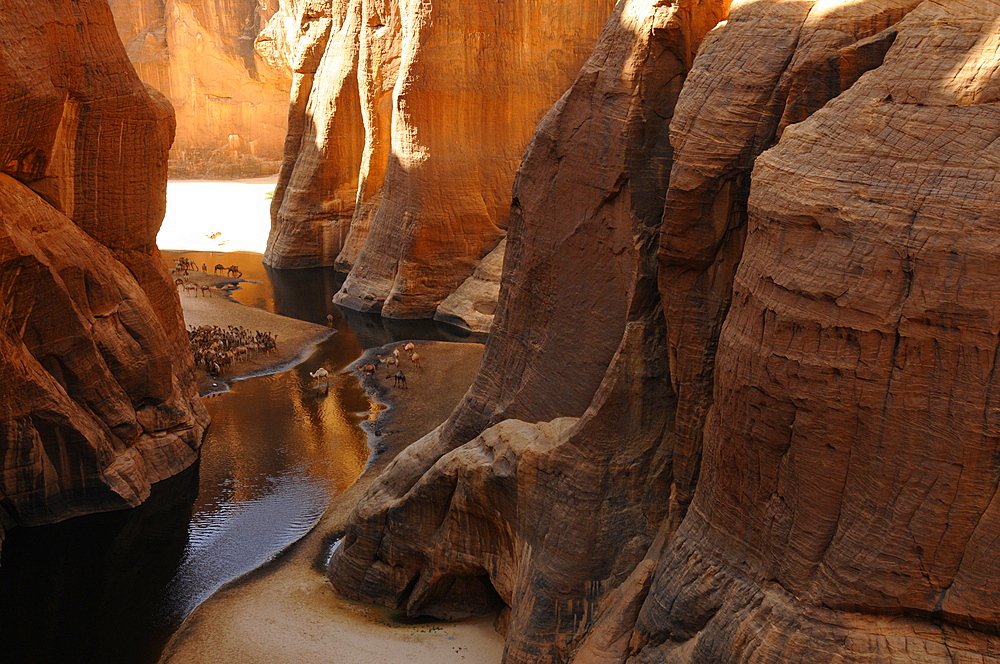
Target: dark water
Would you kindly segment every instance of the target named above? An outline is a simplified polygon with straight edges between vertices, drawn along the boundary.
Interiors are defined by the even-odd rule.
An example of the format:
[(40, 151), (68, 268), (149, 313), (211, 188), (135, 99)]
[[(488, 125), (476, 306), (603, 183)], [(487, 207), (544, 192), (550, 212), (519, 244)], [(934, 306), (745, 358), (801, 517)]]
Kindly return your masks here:
[[(0, 562), (0, 663), (36, 664), (88, 662), (139, 664), (156, 661), (163, 646), (182, 619), (223, 584), (263, 564), (308, 531), (334, 495), (348, 487), (363, 469), (370, 452), (359, 423), (375, 416), (378, 409), (360, 389), (353, 377), (336, 373), (359, 356), (363, 349), (407, 338), (462, 340), (461, 331), (427, 321), (400, 323), (338, 309), (330, 301), (343, 279), (331, 270), (272, 271), (261, 266), (259, 254), (184, 253), (199, 264), (238, 264), (248, 280), (234, 295), (240, 302), (284, 315), (323, 324), (331, 313), (338, 332), (322, 343), (306, 362), (285, 372), (234, 382), (230, 391), (207, 398), (205, 404), (213, 419), (197, 466), (155, 486), (151, 498), (137, 509), (77, 518), (50, 526), (15, 529), (8, 533)], [(327, 395), (313, 389), (308, 373), (323, 365), (331, 371), (332, 382)]]

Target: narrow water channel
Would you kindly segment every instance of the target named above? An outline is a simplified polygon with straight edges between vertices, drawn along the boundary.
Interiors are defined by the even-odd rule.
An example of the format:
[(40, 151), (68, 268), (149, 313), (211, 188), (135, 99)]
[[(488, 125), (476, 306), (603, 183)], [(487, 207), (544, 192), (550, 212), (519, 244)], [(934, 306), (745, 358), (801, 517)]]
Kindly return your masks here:
[[(430, 322), (402, 323), (340, 310), (330, 302), (343, 277), (328, 269), (273, 271), (262, 267), (259, 254), (183, 253), (198, 264), (238, 264), (248, 282), (233, 294), (236, 300), (265, 310), (325, 325), (330, 313), (338, 332), (322, 343), (305, 362), (287, 371), (236, 381), (230, 391), (205, 398), (212, 419), (197, 466), (154, 487), (153, 495), (141, 508), (77, 518), (55, 525), (11, 530), (4, 545), (0, 570), (0, 661), (36, 664), (89, 662), (143, 664), (155, 662), (167, 639), (192, 610), (220, 586), (268, 561), (308, 531), (335, 495), (348, 487), (362, 471), (370, 453), (360, 422), (376, 415), (377, 409), (351, 376), (337, 373), (367, 348), (407, 338), (461, 340), (462, 332)], [(327, 366), (335, 379), (326, 395), (311, 388), (308, 371)]]

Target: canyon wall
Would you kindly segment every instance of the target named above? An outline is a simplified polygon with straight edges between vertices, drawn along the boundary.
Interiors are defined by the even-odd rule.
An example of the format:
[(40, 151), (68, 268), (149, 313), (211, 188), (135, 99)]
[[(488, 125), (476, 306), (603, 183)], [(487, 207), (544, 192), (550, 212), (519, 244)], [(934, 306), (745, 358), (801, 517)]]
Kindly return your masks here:
[(657, 291), (656, 244), (672, 160), (667, 126), (700, 38), (726, 14), (727, 2), (692, 4), (633, 0), (619, 2), (594, 52), (572, 86), (540, 123), (516, 178), (499, 306), (480, 372), (458, 410), (441, 427), (400, 454), (358, 508), (329, 570), (338, 591), (361, 599), (405, 607), (408, 612), (455, 617), (501, 605), (507, 662), (556, 662), (590, 626), (602, 596), (624, 580), (651, 546), (666, 512), (670, 493), (673, 392), (669, 379), (664, 319)]
[[(611, 0), (483, 3), (337, 0), (330, 9), (303, 15), (303, 39), (294, 58), (295, 79), (286, 156), (272, 208), (273, 222), (265, 262), (278, 268), (332, 265), (350, 273), (336, 301), (345, 306), (397, 318), (431, 317), (440, 303), (470, 277), (479, 262), (503, 239), (510, 210), (510, 186), (536, 123), (573, 80), (593, 46), (614, 4)], [(479, 310), (491, 311), (497, 304), (488, 288)]]
[(130, 59), (141, 79), (167, 96), (176, 111), (177, 131), (170, 157), (171, 177), (224, 178), (264, 175), (277, 172), (282, 159), (287, 122), (290, 81), (290, 60), (300, 4), (289, 0), (109, 0), (119, 32)]
[(169, 102), (141, 82), (129, 64), (106, 0), (63, 0), (44, 4), (15, 0), (1, 0), (3, 48), (0, 52), (0, 289), (3, 293), (0, 347), (0, 528), (48, 523), (85, 513), (137, 505), (148, 496), (151, 484), (181, 471), (195, 460), (207, 419), (198, 397), (178, 297), (154, 242), (165, 207), (167, 156), (175, 125)]
[(451, 418), (396, 458), (358, 506), (328, 571), (335, 588), (354, 598), (451, 618), (500, 607), (508, 662), (997, 662), (996, 561), (998, 449), (994, 392), (999, 329), (997, 261), (1000, 2), (864, 0), (858, 2), (753, 0), (727, 3), (620, 0), (588, 64), (538, 127), (516, 178), (496, 317), (478, 377)]

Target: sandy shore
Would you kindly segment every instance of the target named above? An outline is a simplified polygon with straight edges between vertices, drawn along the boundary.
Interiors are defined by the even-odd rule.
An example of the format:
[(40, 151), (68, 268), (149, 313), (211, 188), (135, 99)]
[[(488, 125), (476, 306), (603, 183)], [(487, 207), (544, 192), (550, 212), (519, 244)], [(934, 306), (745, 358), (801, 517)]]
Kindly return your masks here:
[(192, 271), (186, 279), (198, 285), (212, 286), (214, 290), (210, 295), (192, 294), (181, 291), (180, 298), (186, 325), (191, 326), (214, 325), (224, 327), (229, 325), (240, 326), (250, 330), (267, 332), (276, 337), (277, 346), (274, 352), (258, 355), (243, 362), (234, 363), (217, 378), (210, 376), (203, 367), (198, 367), (199, 392), (203, 395), (224, 390), (227, 382), (249, 376), (282, 371), (304, 359), (311, 353), (315, 345), (332, 334), (335, 330), (322, 326), (279, 315), (241, 304), (229, 298), (222, 288), (238, 284), (240, 280), (236, 279), (219, 277), (199, 271)]
[[(371, 441), (381, 453), (353, 486), (334, 500), (317, 526), (276, 561), (224, 587), (190, 616), (167, 646), (160, 664), (315, 664), (346, 661), (355, 664), (446, 664), (462, 662), (488, 664), (500, 663), (504, 643), (492, 626), (491, 616), (455, 623), (406, 624), (394, 621), (387, 610), (360, 605), (339, 597), (327, 582), (322, 568), (329, 551), (331, 534), (342, 532), (350, 511), (388, 462), (404, 447), (427, 433), (448, 416), (465, 392), (477, 370), (483, 350), (483, 345), (416, 341), (422, 367), (414, 367), (403, 361), (409, 388), (397, 389), (386, 383), (389, 372), (382, 367), (375, 376), (362, 377), (364, 388), (389, 407), (373, 422)], [(398, 343), (367, 353), (351, 367), (364, 365), (376, 354), (386, 354), (402, 344)]]

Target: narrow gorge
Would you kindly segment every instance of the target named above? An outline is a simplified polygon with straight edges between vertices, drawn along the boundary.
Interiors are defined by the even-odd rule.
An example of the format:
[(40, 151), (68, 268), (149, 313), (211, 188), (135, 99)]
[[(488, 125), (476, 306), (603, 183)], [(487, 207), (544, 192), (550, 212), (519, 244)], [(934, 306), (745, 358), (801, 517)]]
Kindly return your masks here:
[[(310, 289), (311, 269), (334, 268), (343, 278), (314, 285), (355, 330), (390, 329), (404, 319), (437, 319), (486, 341), (481, 351), (425, 356), (426, 370), (406, 363), (413, 393), (389, 389), (388, 345), (370, 344), (349, 368), (398, 404), (371, 417), (369, 467), (298, 547), (207, 601), (174, 635), (163, 662), (322, 661), (324, 621), (249, 615), (268, 579), (295, 573), (286, 601), (380, 605), (414, 619), (490, 619), (503, 638), (503, 664), (1000, 663), (1000, 560), (993, 544), (1000, 535), (1000, 418), (994, 389), (1000, 348), (1000, 34), (1000, 1), (991, 0), (561, 0), (552, 3), (365, 0), (140, 3), (0, 0), (0, 156), (0, 285), (3, 289), (0, 532), (141, 504), (154, 484), (195, 463), (208, 418), (198, 395), (180, 304), (154, 240), (163, 214), (168, 164), (233, 169), (280, 165), (264, 262), (270, 274), (299, 274), (295, 288)], [(417, 391), (432, 370), (438, 379), (467, 370), (438, 393)], [(269, 645), (280, 623), (293, 647)], [(229, 94), (208, 85), (209, 73), (235, 86)]]

